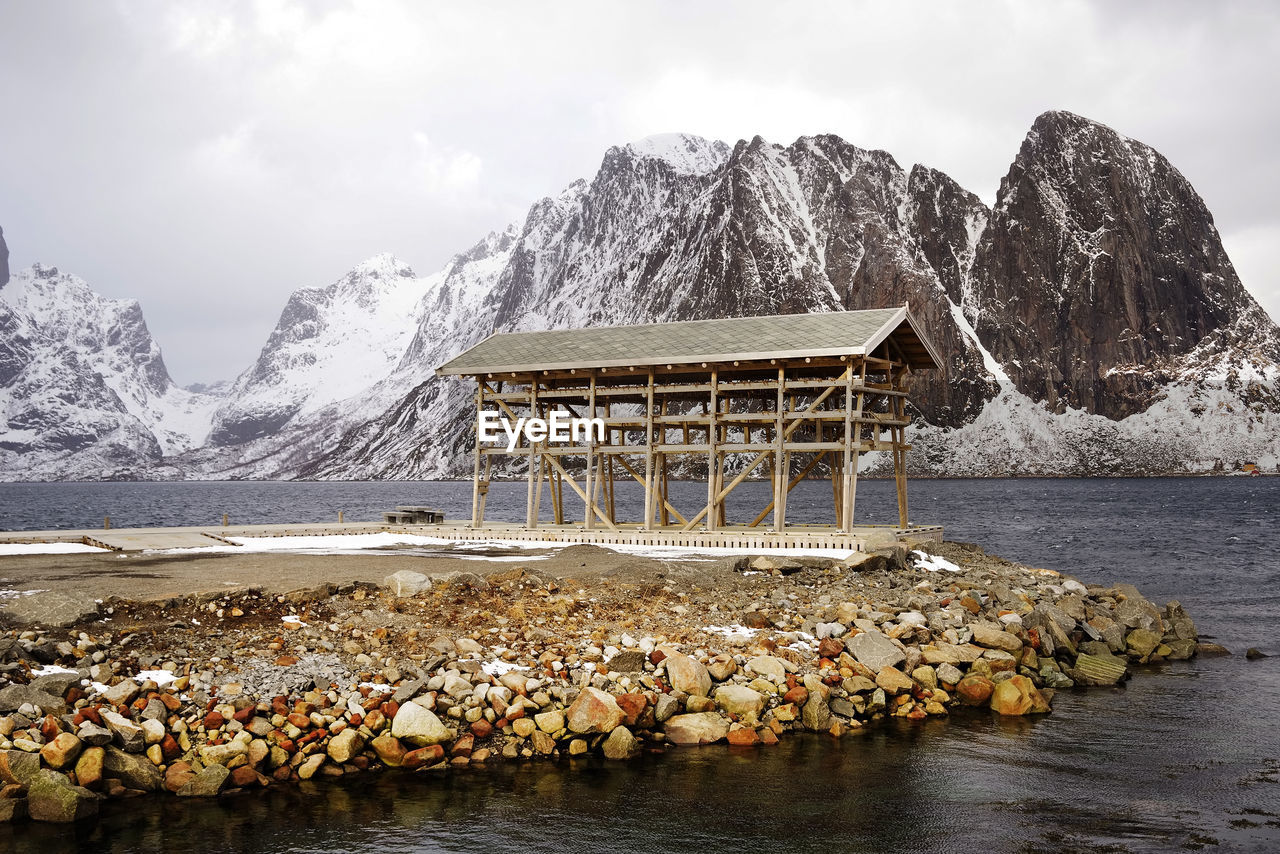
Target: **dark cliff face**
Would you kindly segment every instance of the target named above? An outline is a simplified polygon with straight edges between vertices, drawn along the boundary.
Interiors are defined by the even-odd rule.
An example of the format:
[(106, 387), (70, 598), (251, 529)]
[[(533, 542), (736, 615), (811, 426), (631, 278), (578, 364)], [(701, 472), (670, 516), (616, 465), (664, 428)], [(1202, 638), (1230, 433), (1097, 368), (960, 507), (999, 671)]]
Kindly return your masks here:
[[(626, 149), (610, 149), (594, 179), (534, 205), (490, 301), (496, 331), (539, 327), (549, 320), (552, 325), (613, 324), (871, 308), (910, 303), (948, 357), (944, 371), (918, 378), (918, 410), (929, 422), (952, 426), (971, 420), (995, 391), (979, 355), (954, 323), (937, 271), (917, 247), (913, 222), (904, 221), (899, 212), (908, 207), (908, 177), (887, 152), (863, 150), (832, 135), (801, 139), (786, 148), (756, 138), (738, 143), (720, 166), (698, 174), (681, 173), (659, 159), (638, 157)], [(948, 231), (937, 240), (956, 239), (958, 253), (972, 255), (971, 217), (981, 223), (986, 207), (942, 176), (949, 183), (942, 204), (958, 203), (957, 211), (942, 211)], [(580, 313), (547, 317), (545, 307), (578, 292)]]
[(10, 273), (8, 261), (9, 255), (9, 251), (3, 236), (3, 229), (0, 227), (0, 287), (2, 287), (10, 281)]
[(1159, 153), (1104, 126), (1069, 113), (1051, 112), (1037, 118), (1002, 185), (974, 264), (972, 284), (977, 305), (976, 330), (985, 347), (1001, 362), (1021, 391), (1059, 411), (1070, 406), (1117, 419), (1145, 409), (1160, 382), (1160, 366), (1172, 358), (1189, 353), (1207, 337), (1227, 328), (1258, 308), (1240, 282), (1222, 246), (1210, 212), (1185, 178)]

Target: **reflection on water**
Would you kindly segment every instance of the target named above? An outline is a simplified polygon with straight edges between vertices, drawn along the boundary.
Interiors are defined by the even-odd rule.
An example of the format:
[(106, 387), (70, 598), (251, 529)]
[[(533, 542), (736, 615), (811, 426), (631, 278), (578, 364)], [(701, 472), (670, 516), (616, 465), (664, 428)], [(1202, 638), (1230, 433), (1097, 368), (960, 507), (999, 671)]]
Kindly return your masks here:
[[(1274, 725), (1280, 702), (1280, 656), (1249, 663), (1239, 653), (1252, 644), (1280, 654), (1280, 563), (1275, 554), (1280, 478), (1070, 481), (939, 481), (912, 483), (914, 517), (947, 524), (950, 537), (978, 542), (994, 553), (1071, 572), (1090, 582), (1130, 580), (1159, 603), (1178, 596), (1201, 627), (1238, 652), (1234, 657), (1196, 660), (1138, 674), (1125, 688), (1058, 695), (1053, 715), (1037, 719), (997, 719), (985, 713), (960, 714), (949, 721), (895, 722), (834, 741), (824, 736), (787, 737), (779, 747), (738, 751), (724, 747), (678, 750), (625, 765), (509, 765), (440, 777), (391, 774), (336, 784), (317, 784), (202, 803), (165, 797), (109, 806), (97, 826), (77, 829), (26, 824), (0, 829), (0, 851), (216, 852), (441, 851), (592, 851), (609, 848), (699, 852), (733, 849), (767, 851), (1263, 851), (1280, 849), (1280, 738)], [(359, 494), (375, 509), (409, 501), (405, 489), (440, 490), (431, 500), (456, 516), (469, 500), (469, 484), (216, 484), (228, 503), (242, 499), (245, 510), (289, 496), (295, 513)], [(207, 484), (99, 484), (117, 501), (163, 486), (176, 505), (208, 499)], [(68, 485), (30, 485), (23, 500), (69, 501)], [(859, 489), (867, 504), (891, 506), (891, 484), (870, 482)], [(21, 513), (8, 487), (0, 495), (0, 519)], [(816, 513), (826, 493), (807, 483), (805, 497)]]

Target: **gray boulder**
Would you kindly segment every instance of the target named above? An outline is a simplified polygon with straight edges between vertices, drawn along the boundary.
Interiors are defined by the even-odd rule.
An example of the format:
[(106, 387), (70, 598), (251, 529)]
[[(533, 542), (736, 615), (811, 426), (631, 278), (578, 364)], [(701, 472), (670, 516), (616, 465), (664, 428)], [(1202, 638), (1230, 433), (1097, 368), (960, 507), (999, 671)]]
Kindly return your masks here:
[(886, 636), (878, 631), (865, 631), (846, 640), (846, 648), (855, 659), (872, 670), (879, 671), (885, 667), (895, 667), (907, 659), (905, 652)]
[(80, 786), (73, 786), (66, 776), (50, 770), (42, 770), (28, 785), (27, 806), (29, 815), (33, 820), (57, 823), (67, 823), (95, 817), (98, 813), (99, 799), (94, 793)]
[(162, 787), (164, 780), (163, 773), (143, 754), (129, 754), (112, 745), (105, 747), (103, 766), (105, 776), (119, 779), (127, 788), (145, 791), (157, 791)]

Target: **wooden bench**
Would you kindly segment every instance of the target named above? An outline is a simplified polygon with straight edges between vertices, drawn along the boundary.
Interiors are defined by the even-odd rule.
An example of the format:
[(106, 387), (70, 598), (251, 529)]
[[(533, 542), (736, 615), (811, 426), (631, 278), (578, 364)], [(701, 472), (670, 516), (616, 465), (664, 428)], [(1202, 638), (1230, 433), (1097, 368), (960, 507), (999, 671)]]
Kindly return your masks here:
[(435, 508), (419, 506), (397, 506), (394, 511), (387, 511), (383, 513), (384, 519), (388, 524), (437, 524), (445, 521), (443, 512)]

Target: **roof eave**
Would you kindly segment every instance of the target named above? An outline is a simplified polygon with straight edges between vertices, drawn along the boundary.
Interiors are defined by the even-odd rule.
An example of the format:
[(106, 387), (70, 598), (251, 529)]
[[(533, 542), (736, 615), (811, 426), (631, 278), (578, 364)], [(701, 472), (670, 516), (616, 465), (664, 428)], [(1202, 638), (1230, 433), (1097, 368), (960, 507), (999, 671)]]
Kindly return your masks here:
[(602, 368), (625, 367), (658, 367), (662, 366), (697, 367), (713, 363), (722, 364), (732, 362), (756, 362), (781, 359), (799, 359), (809, 357), (821, 357), (864, 356), (868, 349), (864, 347), (841, 347), (758, 353), (737, 353), (694, 355), (675, 360), (669, 359), (626, 359), (604, 360), (589, 362), (540, 363), (517, 365), (482, 366), (464, 369), (448, 370), (449, 362), (435, 370), (436, 376), (475, 376), (510, 373), (521, 374), (543, 371), (590, 370)]

